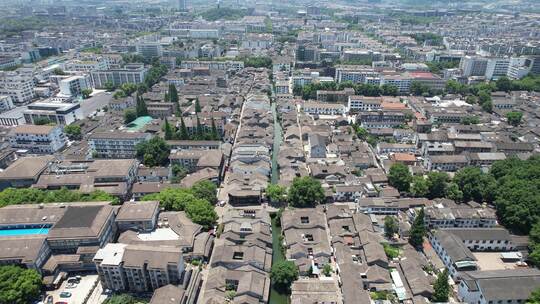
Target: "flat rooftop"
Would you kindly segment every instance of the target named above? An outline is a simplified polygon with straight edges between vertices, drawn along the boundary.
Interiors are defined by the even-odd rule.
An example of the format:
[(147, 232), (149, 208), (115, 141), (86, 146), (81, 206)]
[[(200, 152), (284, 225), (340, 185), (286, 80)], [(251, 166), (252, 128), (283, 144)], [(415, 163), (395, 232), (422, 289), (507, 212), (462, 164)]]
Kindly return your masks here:
[(75, 228), (90, 227), (101, 209), (102, 209), (102, 206), (72, 206), (68, 207), (63, 217), (56, 223), (55, 228)]

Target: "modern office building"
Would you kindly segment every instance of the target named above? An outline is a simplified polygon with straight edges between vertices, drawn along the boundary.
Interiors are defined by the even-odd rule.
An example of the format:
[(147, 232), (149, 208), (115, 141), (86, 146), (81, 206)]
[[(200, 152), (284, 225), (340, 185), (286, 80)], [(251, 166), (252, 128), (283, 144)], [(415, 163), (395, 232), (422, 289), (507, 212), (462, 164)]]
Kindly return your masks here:
[(47, 119), (53, 123), (60, 125), (69, 125), (75, 121), (83, 118), (82, 111), (79, 103), (70, 103), (48, 102), (35, 102), (28, 105), (26, 110), (23, 111), (24, 117), (27, 124), (35, 124), (36, 120), (43, 119)]
[(158, 41), (140, 41), (135, 44), (136, 49), (136, 52), (146, 58), (158, 58), (162, 56), (163, 56), (163, 48), (160, 42)]
[(125, 83), (129, 83), (138, 84), (143, 82), (148, 70), (143, 64), (127, 64), (122, 68), (116, 69), (102, 70), (92, 71), (91, 73), (95, 88), (104, 88), (108, 82), (109, 83), (115, 86), (119, 86)]

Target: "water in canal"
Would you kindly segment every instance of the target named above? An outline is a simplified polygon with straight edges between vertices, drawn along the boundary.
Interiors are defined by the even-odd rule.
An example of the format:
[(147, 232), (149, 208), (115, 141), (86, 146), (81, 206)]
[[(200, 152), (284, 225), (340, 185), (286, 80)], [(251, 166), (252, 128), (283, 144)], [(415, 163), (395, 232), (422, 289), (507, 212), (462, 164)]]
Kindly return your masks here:
[[(282, 252), (280, 247), (280, 243), (281, 227), (276, 224), (277, 219), (274, 215), (272, 218), (272, 241), (273, 249), (272, 264), (285, 259), (285, 257)], [(289, 304), (289, 294), (281, 293), (272, 286), (271, 287), (269, 299), (269, 304)]]
[[(271, 106), (274, 122), (274, 137), (272, 155), (272, 169), (271, 182), (276, 184), (279, 180), (278, 159), (279, 149), (282, 142), (282, 129), (278, 119), (276, 102), (273, 102)], [(272, 242), (273, 248), (272, 265), (277, 262), (286, 259), (282, 252), (280, 244), (281, 227), (276, 224), (277, 219), (274, 215), (272, 218)], [(269, 298), (269, 304), (289, 304), (289, 295), (281, 292), (275, 289), (272, 285), (271, 288)]]

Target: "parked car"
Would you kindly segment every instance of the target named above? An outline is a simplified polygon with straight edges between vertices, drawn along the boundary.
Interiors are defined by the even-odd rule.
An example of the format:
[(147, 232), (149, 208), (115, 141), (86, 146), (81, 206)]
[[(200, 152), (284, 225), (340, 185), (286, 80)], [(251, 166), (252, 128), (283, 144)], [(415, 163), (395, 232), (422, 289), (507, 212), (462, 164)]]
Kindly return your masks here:
[(75, 282), (69, 282), (66, 286), (67, 289), (72, 289), (77, 287), (77, 283)]
[(59, 298), (68, 298), (72, 296), (72, 293), (70, 292), (64, 291), (62, 292), (61, 292), (59, 296), (61, 297)]
[(68, 304), (68, 303), (63, 301), (59, 301), (54, 304)]
[(45, 302), (47, 303), (45, 304), (53, 304), (53, 297), (52, 295), (48, 295)]

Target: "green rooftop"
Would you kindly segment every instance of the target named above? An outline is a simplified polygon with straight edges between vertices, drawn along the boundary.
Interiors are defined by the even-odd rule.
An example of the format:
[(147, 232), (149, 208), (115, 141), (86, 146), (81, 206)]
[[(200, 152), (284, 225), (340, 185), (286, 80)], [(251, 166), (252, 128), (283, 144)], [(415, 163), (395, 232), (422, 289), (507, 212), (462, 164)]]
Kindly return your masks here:
[(130, 131), (138, 131), (148, 124), (153, 120), (153, 118), (149, 116), (142, 116), (140, 117), (139, 117), (130, 123), (126, 125), (126, 128)]

